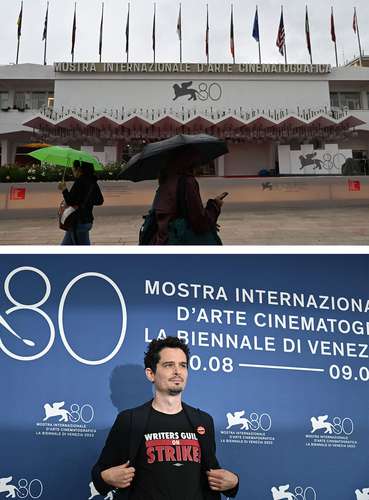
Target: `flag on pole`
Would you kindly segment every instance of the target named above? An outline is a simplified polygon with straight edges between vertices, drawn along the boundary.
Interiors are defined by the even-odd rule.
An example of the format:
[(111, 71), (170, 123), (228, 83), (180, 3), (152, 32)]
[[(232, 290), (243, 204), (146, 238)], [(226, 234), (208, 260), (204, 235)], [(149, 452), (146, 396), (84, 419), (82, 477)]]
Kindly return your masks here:
[(312, 55), (311, 45), (310, 30), (308, 12), (308, 8), (306, 5), (305, 27), (306, 39), (306, 40), (308, 52), (309, 52), (310, 56)]
[(130, 16), (130, 4), (128, 4), (127, 18), (126, 23), (126, 28), (125, 32), (126, 40), (126, 48), (125, 50), (128, 57), (129, 49), (129, 34)]
[(354, 7), (353, 24), (353, 30), (355, 33), (356, 35), (358, 27), (358, 23), (357, 16), (356, 7)]
[(152, 47), (154, 54), (154, 58), (155, 60), (156, 44), (156, 6), (154, 3), (153, 25), (152, 28)]
[(23, 0), (21, 3), (21, 7), (18, 18), (17, 23), (18, 28), (17, 29), (17, 34), (18, 40), (21, 36), (22, 27), (23, 9)]
[(207, 6), (207, 10), (206, 27), (205, 45), (205, 49), (207, 60), (209, 59), (209, 21), (208, 4)]
[(333, 8), (332, 6), (331, 15), (331, 36), (332, 42), (336, 43), (336, 37), (335, 26), (334, 17)]
[(180, 3), (179, 9), (179, 13), (177, 23), (177, 31), (178, 37), (181, 42), (182, 38), (182, 30), (181, 13), (181, 5)]
[(279, 26), (276, 43), (277, 46), (281, 55), (283, 56), (284, 54), (285, 40), (285, 30), (284, 25), (283, 10), (282, 8)]
[(235, 52), (234, 37), (234, 33), (233, 14), (233, 3), (231, 6), (231, 12), (230, 31), (230, 50), (234, 61), (235, 57)]
[(76, 4), (75, 2), (74, 16), (73, 20), (72, 33), (72, 49), (71, 47), (72, 61), (74, 57), (75, 44), (76, 36)]
[(44, 26), (42, 40), (46, 40), (47, 39), (48, 21), (48, 16), (49, 4), (48, 2), (47, 7), (46, 13), (45, 15)]
[(260, 42), (259, 28), (258, 13), (258, 9), (256, 6), (256, 9), (253, 26), (253, 30), (252, 35), (254, 39), (258, 42)]
[(103, 28), (104, 10), (104, 2), (102, 2), (102, 6), (101, 19), (100, 25), (99, 44), (99, 50), (100, 62), (101, 60), (102, 53), (103, 35)]

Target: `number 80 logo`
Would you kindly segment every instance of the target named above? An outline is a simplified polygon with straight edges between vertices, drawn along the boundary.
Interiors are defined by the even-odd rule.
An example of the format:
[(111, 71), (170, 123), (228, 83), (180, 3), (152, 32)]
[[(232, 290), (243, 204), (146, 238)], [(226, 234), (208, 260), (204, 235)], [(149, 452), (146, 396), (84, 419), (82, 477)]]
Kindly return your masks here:
[[(58, 311), (58, 323), (60, 335), (63, 345), (71, 356), (79, 362), (88, 365), (96, 365), (103, 364), (111, 360), (119, 351), (124, 341), (127, 323), (127, 313), (124, 298), (121, 291), (115, 282), (110, 278), (103, 274), (95, 272), (87, 272), (77, 276), (70, 281), (64, 290), (60, 300)], [(122, 321), (120, 327), (119, 339), (112, 352), (102, 359), (94, 360), (89, 360), (81, 357), (74, 351), (68, 341), (64, 326), (64, 310), (65, 302), (69, 292), (76, 283), (87, 277), (93, 277), (102, 279), (111, 285), (115, 291), (119, 299), (122, 315)], [(49, 298), (51, 291), (51, 286), (50, 281), (46, 274), (37, 268), (25, 266), (16, 269), (9, 273), (4, 283), (4, 288), (5, 294), (8, 299), (14, 306), (4, 312), (8, 316), (20, 310), (28, 310), (40, 315), (44, 318), (49, 328), (49, 338), (47, 344), (43, 350), (36, 354), (29, 356), (21, 356), (14, 353), (8, 349), (0, 337), (0, 347), (9, 357), (22, 361), (32, 361), (41, 358), (49, 352), (54, 343), (56, 334), (54, 325), (50, 317), (40, 308)], [(15, 300), (10, 291), (10, 283), (13, 277), (17, 274), (26, 271), (37, 273), (43, 280), (46, 287), (45, 293), (41, 300), (32, 304), (24, 304)], [(24, 338), (14, 331), (4, 318), (0, 314), (0, 324), (7, 329), (10, 333), (29, 346), (35, 346), (34, 342)]]

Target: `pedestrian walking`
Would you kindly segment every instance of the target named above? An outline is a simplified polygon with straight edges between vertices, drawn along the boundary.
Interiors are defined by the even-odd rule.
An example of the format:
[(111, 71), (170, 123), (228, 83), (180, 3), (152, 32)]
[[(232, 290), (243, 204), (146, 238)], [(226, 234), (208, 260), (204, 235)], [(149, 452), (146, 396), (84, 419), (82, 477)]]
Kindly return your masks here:
[(69, 191), (64, 181), (59, 182), (58, 189), (62, 191), (65, 204), (76, 208), (74, 218), (74, 222), (70, 228), (66, 231), (63, 239), (61, 245), (90, 245), (90, 234), (93, 224), (93, 207), (99, 205), (103, 205), (104, 199), (99, 186), (97, 182), (97, 178), (94, 174), (94, 168), (93, 164), (83, 161), (74, 161), (72, 169), (75, 180)]
[(197, 169), (194, 165), (198, 163), (195, 152), (188, 150), (177, 159), (174, 167), (166, 167), (161, 170), (159, 177), (159, 186), (153, 204), (155, 215), (156, 230), (148, 244), (155, 245), (222, 245), (219, 235), (217, 223), (225, 194), (209, 199), (204, 207), (201, 197), (199, 185), (196, 177)]

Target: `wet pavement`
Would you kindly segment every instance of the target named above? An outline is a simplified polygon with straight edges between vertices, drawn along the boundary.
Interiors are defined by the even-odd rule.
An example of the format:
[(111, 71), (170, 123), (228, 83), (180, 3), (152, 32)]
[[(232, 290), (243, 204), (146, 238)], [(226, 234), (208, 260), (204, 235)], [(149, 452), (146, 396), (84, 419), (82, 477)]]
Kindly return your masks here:
[[(265, 206), (259, 205), (255, 207), (247, 206), (225, 205), (219, 221), (221, 228), (221, 237), (225, 245), (367, 245), (369, 241), (369, 209), (365, 206), (343, 206), (297, 207)], [(33, 214), (27, 213), (27, 219), (18, 214), (6, 219), (0, 219), (0, 245), (59, 245), (64, 233), (58, 227), (54, 212), (44, 211)], [(122, 213), (111, 213), (111, 211), (95, 210), (95, 221), (91, 236), (92, 243), (96, 245), (137, 245), (137, 234), (142, 221), (142, 214), (146, 212), (144, 207), (136, 207)]]

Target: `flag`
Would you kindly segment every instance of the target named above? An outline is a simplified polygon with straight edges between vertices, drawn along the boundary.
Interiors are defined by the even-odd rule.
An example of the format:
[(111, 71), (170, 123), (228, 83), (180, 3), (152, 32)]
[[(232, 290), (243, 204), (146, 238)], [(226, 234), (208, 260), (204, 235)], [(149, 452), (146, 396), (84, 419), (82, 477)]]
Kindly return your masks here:
[(233, 14), (233, 4), (231, 7), (231, 12), (230, 31), (230, 50), (234, 60), (235, 57), (235, 53), (234, 38), (234, 33)]
[(207, 10), (206, 27), (205, 45), (205, 50), (207, 58), (209, 57), (209, 21), (208, 4), (207, 6)]
[(21, 3), (21, 7), (18, 18), (17, 23), (18, 28), (17, 31), (18, 40), (21, 36), (22, 25), (23, 9), (23, 0)]
[(156, 7), (154, 3), (154, 12), (153, 19), (152, 36), (152, 46), (154, 54), (155, 54), (156, 48)]
[(103, 34), (103, 28), (104, 10), (104, 1), (102, 4), (101, 20), (100, 25), (99, 46), (99, 53), (101, 59), (102, 52)]
[(182, 30), (181, 13), (181, 5), (180, 3), (179, 12), (177, 23), (177, 32), (179, 40), (182, 40)]
[(256, 7), (255, 17), (254, 19), (253, 30), (252, 35), (254, 39), (258, 42), (260, 42), (259, 29), (258, 12), (258, 8)]
[(277, 46), (281, 55), (284, 55), (285, 37), (284, 19), (283, 16), (283, 10), (282, 8), (279, 26), (276, 43)]
[(127, 18), (126, 23), (126, 28), (125, 32), (126, 38), (126, 53), (128, 56), (129, 48), (129, 33), (130, 15), (130, 4), (128, 4)]
[(311, 44), (310, 31), (308, 13), (308, 9), (306, 5), (305, 27), (306, 39), (306, 41), (308, 50), (310, 55), (311, 55), (312, 51), (311, 50)]
[(331, 17), (331, 36), (332, 42), (336, 43), (336, 39), (335, 24), (334, 19), (333, 8), (332, 6)]
[(353, 30), (355, 33), (355, 34), (357, 33), (358, 23), (356, 10), (356, 6), (354, 9), (353, 22)]
[(46, 40), (47, 38), (48, 20), (48, 13), (49, 3), (47, 3), (47, 8), (45, 16), (44, 26), (42, 40)]
[(75, 42), (76, 36), (76, 5), (75, 3), (74, 16), (73, 20), (72, 35), (72, 44), (71, 53), (74, 57)]

